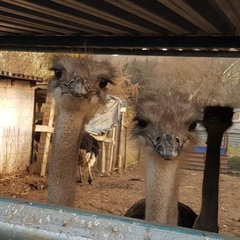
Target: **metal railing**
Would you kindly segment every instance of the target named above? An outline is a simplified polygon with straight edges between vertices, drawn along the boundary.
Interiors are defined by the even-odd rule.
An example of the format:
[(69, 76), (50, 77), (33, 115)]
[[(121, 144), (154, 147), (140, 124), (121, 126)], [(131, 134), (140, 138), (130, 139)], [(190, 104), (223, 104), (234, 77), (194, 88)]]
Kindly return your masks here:
[(147, 239), (156, 240), (169, 240), (173, 239), (184, 240), (204, 240), (202, 239), (214, 240), (219, 239), (223, 240), (238, 239), (233, 237), (226, 237), (218, 234), (199, 231), (195, 231), (191, 229), (153, 224), (144, 221), (93, 212), (61, 207), (48, 204), (38, 203), (1, 197), (0, 200), (0, 240), (34, 240), (39, 239), (50, 240), (64, 240), (62, 239), (73, 240), (82, 239), (87, 240), (91, 239), (95, 240), (116, 240), (114, 239), (139, 240)]

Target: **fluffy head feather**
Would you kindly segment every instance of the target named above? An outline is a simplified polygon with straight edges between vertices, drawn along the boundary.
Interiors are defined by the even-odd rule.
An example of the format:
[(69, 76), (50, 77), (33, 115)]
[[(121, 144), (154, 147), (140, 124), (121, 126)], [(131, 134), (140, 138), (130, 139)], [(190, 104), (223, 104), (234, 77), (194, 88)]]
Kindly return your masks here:
[[(54, 58), (52, 62), (52, 66), (50, 69), (54, 71), (54, 75), (49, 84), (49, 89), (53, 94), (58, 103), (62, 106), (62, 101), (66, 102), (66, 107), (70, 109), (72, 105), (82, 104), (84, 99), (91, 100), (93, 96), (98, 98), (96, 102), (100, 101), (100, 103), (104, 101), (105, 92), (109, 83), (113, 85), (116, 72), (113, 66), (109, 62), (101, 61), (103, 62), (96, 61), (87, 56), (86, 57), (78, 58), (67, 56), (59, 56)], [(71, 102), (68, 106), (67, 102)]]
[(196, 144), (196, 134), (194, 130), (198, 122), (202, 120), (202, 111), (197, 104), (190, 102), (187, 97), (177, 93), (170, 96), (147, 96), (140, 99), (139, 100), (136, 107), (136, 116), (135, 118), (136, 124), (133, 130), (133, 135), (142, 137), (145, 141), (146, 145), (150, 147), (164, 159), (169, 160), (179, 155), (189, 143)]

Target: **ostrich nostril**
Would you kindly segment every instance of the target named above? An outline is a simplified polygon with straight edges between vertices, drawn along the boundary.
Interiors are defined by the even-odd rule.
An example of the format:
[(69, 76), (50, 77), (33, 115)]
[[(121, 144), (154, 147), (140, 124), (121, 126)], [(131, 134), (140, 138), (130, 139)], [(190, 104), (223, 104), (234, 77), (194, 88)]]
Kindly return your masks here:
[(179, 144), (180, 144), (180, 142), (179, 138), (176, 137), (176, 143)]
[(87, 83), (87, 80), (85, 78), (81, 77), (77, 77), (73, 80), (79, 83), (83, 84)]

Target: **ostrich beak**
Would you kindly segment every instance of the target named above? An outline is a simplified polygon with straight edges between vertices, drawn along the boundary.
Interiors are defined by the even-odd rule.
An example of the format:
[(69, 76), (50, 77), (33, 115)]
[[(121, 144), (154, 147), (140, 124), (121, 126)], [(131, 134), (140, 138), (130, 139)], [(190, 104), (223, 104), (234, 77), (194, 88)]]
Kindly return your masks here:
[(75, 97), (84, 97), (90, 100), (93, 95), (97, 95), (99, 94), (99, 90), (91, 89), (90, 88), (87, 80), (81, 77), (77, 77), (72, 79), (67, 83), (64, 83), (62, 86), (62, 94), (66, 94), (66, 93), (70, 94)]
[(153, 143), (154, 147), (154, 151), (160, 155), (160, 156), (166, 160), (171, 160), (179, 155), (182, 150), (182, 145), (181, 147), (179, 139), (175, 137), (172, 133), (164, 133), (160, 136), (156, 137), (154, 142)]

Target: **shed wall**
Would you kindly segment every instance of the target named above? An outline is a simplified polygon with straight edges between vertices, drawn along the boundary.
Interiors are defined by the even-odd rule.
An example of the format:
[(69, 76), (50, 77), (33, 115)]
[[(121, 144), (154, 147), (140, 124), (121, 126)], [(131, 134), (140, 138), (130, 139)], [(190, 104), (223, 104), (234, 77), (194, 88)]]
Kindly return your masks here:
[(0, 79), (0, 173), (5, 174), (20, 172), (24, 171), (27, 169), (31, 155), (32, 135), (33, 122), (34, 112), (34, 106), (35, 88), (32, 86), (30, 81), (13, 80), (4, 79)]

